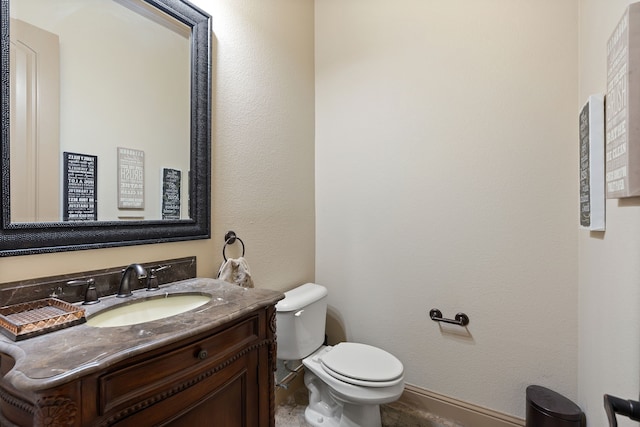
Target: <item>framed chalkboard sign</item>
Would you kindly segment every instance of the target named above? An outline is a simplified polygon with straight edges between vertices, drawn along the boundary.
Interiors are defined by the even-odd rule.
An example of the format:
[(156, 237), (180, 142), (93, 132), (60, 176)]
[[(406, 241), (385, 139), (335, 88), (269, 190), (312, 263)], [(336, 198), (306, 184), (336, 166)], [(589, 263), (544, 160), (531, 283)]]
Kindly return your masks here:
[(144, 151), (135, 149), (118, 147), (118, 209), (144, 209), (145, 204), (144, 191)]
[(167, 168), (162, 168), (162, 219), (180, 219), (181, 199), (181, 171), (179, 170)]
[(65, 152), (63, 154), (64, 181), (63, 200), (63, 221), (97, 221), (97, 156), (77, 153)]

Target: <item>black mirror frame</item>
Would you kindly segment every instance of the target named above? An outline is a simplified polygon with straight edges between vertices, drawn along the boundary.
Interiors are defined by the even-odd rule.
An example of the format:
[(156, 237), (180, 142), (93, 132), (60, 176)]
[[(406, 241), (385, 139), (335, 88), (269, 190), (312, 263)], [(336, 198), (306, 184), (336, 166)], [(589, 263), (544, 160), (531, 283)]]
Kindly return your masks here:
[(190, 219), (180, 220), (62, 222), (42, 223), (10, 223), (10, 121), (9, 33), (9, 0), (0, 0), (0, 36), (1, 120), (0, 161), (2, 169), (0, 176), (0, 257), (158, 243), (210, 238), (211, 186), (211, 16), (184, 0), (143, 0), (191, 27), (191, 136), (189, 205)]

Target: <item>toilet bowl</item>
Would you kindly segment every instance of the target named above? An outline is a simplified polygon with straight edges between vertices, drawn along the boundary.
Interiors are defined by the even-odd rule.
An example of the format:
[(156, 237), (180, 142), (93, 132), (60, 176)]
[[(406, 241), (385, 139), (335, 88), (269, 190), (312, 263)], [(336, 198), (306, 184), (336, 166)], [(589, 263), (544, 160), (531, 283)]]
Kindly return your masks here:
[(285, 298), (276, 305), (278, 348), (278, 358), (284, 360), (302, 359), (305, 370), (304, 382), (309, 392), (309, 404), (305, 410), (305, 420), (314, 427), (381, 427), (381, 422), (379, 405), (397, 400), (404, 390), (404, 372), (402, 363), (393, 355), (379, 348), (367, 344), (346, 342), (330, 346), (323, 345), (325, 328), (327, 290), (323, 286), (308, 283), (285, 293)]

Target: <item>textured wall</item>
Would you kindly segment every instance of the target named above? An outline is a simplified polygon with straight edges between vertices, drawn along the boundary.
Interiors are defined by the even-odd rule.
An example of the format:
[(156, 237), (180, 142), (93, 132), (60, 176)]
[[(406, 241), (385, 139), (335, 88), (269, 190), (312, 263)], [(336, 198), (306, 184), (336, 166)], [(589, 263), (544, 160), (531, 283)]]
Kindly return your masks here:
[[(332, 338), (344, 333), (349, 340), (368, 342), (394, 352), (405, 364), (408, 383), (524, 418), (525, 387), (531, 383), (542, 384), (575, 399), (577, 378), (577, 59), (578, 1), (532, 0), (439, 1), (325, 0), (316, 2), (316, 120), (317, 282), (329, 286), (329, 303), (333, 311)], [(450, 317), (463, 310), (471, 319), (467, 334), (460, 328), (438, 327), (427, 315), (434, 306)]]
[(256, 1), (252, 0), (200, 0), (194, 3), (209, 11), (213, 17), (214, 43), (215, 107), (213, 124), (215, 139), (213, 150), (213, 178), (215, 185), (212, 197), (215, 250), (212, 258), (220, 261), (224, 232), (234, 229), (246, 244), (246, 256), (259, 286), (285, 290), (314, 278), (315, 255), (314, 144), (314, 68), (313, 3), (309, 1), (285, 0)]
[[(636, 197), (631, 199), (608, 200), (606, 204), (606, 233), (592, 233), (585, 231), (579, 232), (579, 365), (578, 386), (579, 404), (587, 413), (589, 424), (593, 426), (608, 426), (602, 402), (603, 394), (608, 393), (627, 399), (637, 400), (640, 389), (640, 335), (637, 328), (640, 323), (640, 238), (640, 203)], [(591, 93), (606, 93), (606, 44), (630, 0), (580, 0), (580, 106)], [(635, 422), (619, 417), (619, 426), (638, 426)]]
[[(313, 2), (294, 0), (198, 0), (193, 2), (213, 15), (214, 43), (212, 240), (7, 258), (0, 259), (0, 282), (190, 255), (198, 255), (199, 275), (212, 277), (220, 264), (223, 234), (234, 228), (247, 244), (247, 255), (258, 286), (285, 289), (314, 278), (314, 90), (317, 94), (317, 281), (330, 287), (334, 333), (388, 348), (404, 361), (410, 383), (523, 417), (525, 386), (531, 383), (544, 384), (576, 400), (588, 413), (590, 425), (605, 425), (602, 393), (637, 398), (639, 370), (638, 303), (638, 204), (635, 200), (607, 202), (607, 233), (577, 232), (577, 111), (588, 94), (606, 90), (605, 43), (628, 0), (523, 1), (322, 0), (316, 4), (316, 84), (314, 88)], [(438, 307), (449, 317), (462, 310), (472, 318), (467, 336), (454, 328), (441, 329), (427, 318), (430, 307)], [(576, 39), (580, 12), (580, 49)]]
[[(262, 1), (214, 0), (200, 0), (192, 2), (213, 16), (213, 85), (212, 240), (5, 258), (0, 259), (0, 282), (89, 270), (118, 265), (193, 255), (198, 256), (198, 275), (205, 277), (214, 277), (222, 260), (223, 236), (228, 229), (234, 229), (247, 245), (246, 254), (257, 286), (278, 289), (289, 288), (300, 282), (314, 280), (314, 133), (313, 3), (309, 1), (275, 0)], [(227, 256), (238, 256), (235, 245), (227, 250)]]

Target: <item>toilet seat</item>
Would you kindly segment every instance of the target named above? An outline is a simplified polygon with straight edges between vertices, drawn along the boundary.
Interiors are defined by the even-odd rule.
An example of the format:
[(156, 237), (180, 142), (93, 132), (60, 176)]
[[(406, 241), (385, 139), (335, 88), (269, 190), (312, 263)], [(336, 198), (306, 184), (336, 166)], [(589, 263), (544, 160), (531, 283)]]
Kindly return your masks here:
[(345, 342), (338, 344), (322, 354), (318, 359), (324, 371), (332, 377), (350, 384), (368, 387), (387, 387), (395, 385), (403, 380), (403, 365), (395, 356), (381, 349), (366, 344)]

